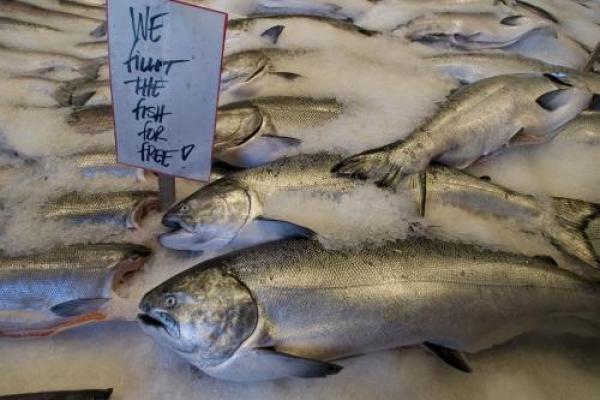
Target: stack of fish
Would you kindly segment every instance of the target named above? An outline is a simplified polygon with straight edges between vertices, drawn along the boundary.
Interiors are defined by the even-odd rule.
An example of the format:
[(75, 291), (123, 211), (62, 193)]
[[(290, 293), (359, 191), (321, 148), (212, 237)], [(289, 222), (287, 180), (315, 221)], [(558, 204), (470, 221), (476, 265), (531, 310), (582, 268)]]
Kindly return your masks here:
[[(338, 6), (320, 0), (289, 2), (257, 0), (244, 7), (224, 6), (235, 18), (229, 21), (215, 140), (215, 163), (228, 165), (222, 177), (192, 193), (165, 213), (159, 243), (169, 250), (201, 252), (210, 259), (164, 282), (143, 296), (139, 318), (142, 328), (209, 375), (230, 380), (249, 381), (332, 375), (342, 370), (336, 360), (373, 351), (422, 344), (450, 365), (467, 372), (472, 371), (464, 352), (477, 352), (510, 339), (554, 318), (574, 317), (593, 324), (600, 321), (600, 260), (593, 242), (600, 223), (600, 191), (575, 172), (549, 184), (534, 186), (507, 171), (508, 167), (528, 169), (527, 162), (559, 164), (556, 154), (579, 145), (588, 152), (570, 161), (580, 167), (589, 165), (600, 136), (600, 117), (594, 110), (594, 96), (600, 94), (600, 76), (591, 71), (600, 7), (596, 2), (520, 1), (357, 1)], [(40, 187), (63, 192), (43, 202), (38, 211), (46, 222), (64, 218), (101, 231), (108, 222), (139, 229), (142, 217), (157, 207), (152, 178), (116, 164), (110, 145), (113, 125), (101, 4), (85, 1), (9, 0), (0, 4), (0, 27), (10, 33), (0, 38), (6, 87), (18, 95), (3, 102), (11, 106), (55, 107), (53, 117), (67, 131), (64, 145), (40, 149), (26, 145), (7, 128), (3, 129), (6, 166), (1, 170), (3, 203), (18, 207), (22, 190), (13, 191), (17, 174), (43, 176), (53, 169), (76, 171), (85, 183), (53, 181)], [(138, 245), (70, 245), (38, 254), (5, 256), (1, 270), (0, 330), (6, 334), (47, 334), (102, 316), (100, 311), (109, 300), (110, 285), (144, 262), (150, 251)], [(406, 105), (430, 107), (415, 117), (381, 123), (382, 133), (364, 126), (372, 117), (369, 74), (393, 66), (399, 83), (408, 70), (443, 92), (442, 98), (406, 99)], [(137, 191), (98, 193), (106, 184), (136, 186)], [(377, 97), (407, 97), (386, 82)], [(56, 48), (39, 44), (42, 35), (53, 35)], [(326, 83), (343, 81), (360, 77), (351, 88)], [(377, 116), (400, 114), (397, 103)], [(338, 70), (345, 61), (355, 73)], [(572, 15), (591, 24), (572, 24)], [(223, 7), (222, 3), (195, 1), (204, 5)], [(86, 188), (87, 192), (67, 190), (71, 186)]]
[[(131, 243), (122, 235), (122, 227), (136, 228), (144, 215), (157, 208), (158, 202), (156, 192), (147, 189), (106, 191), (117, 180), (124, 180), (123, 186), (133, 186), (141, 174), (133, 168), (117, 165), (112, 144), (82, 146), (79, 151), (62, 154), (43, 152), (25, 154), (11, 148), (9, 141), (5, 139), (2, 158), (2, 201), (7, 211), (3, 225), (3, 239), (7, 241), (16, 233), (13, 228), (24, 221), (17, 216), (19, 207), (32, 206), (35, 216), (30, 223), (51, 228), (57, 240), (44, 242), (35, 232), (29, 232), (34, 243), (23, 248), (5, 247), (0, 262), (0, 334), (10, 336), (48, 335), (86, 322), (102, 320), (108, 317), (110, 300), (126, 276), (140, 269), (151, 254), (151, 250), (144, 245)], [(0, 74), (3, 78), (2, 115), (8, 115), (16, 110), (37, 107), (62, 112), (58, 107), (69, 106), (79, 101), (71, 88), (75, 81), (82, 86), (95, 83), (106, 62), (106, 39), (95, 29), (102, 24), (105, 12), (102, 6), (54, 1), (9, 1), (0, 3), (0, 45), (1, 59)], [(97, 235), (91, 240), (80, 236), (77, 230), (93, 228), (99, 224), (116, 226), (103, 235)], [(59, 175), (60, 190), (53, 190), (53, 172)], [(28, 193), (42, 193), (47, 190), (47, 194), (34, 201)]]

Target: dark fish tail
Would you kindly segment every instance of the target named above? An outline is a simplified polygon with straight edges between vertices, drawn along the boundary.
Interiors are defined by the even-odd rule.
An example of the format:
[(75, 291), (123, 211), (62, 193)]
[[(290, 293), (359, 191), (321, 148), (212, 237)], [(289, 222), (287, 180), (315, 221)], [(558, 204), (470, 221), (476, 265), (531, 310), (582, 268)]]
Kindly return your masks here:
[(66, 391), (44, 392), (38, 393), (16, 394), (4, 396), (0, 396), (0, 400), (105, 400), (109, 399), (114, 389), (110, 388), (108, 389), (98, 389), (82, 390)]
[(600, 268), (600, 260), (599, 255), (595, 250), (590, 238), (586, 232), (589, 226), (594, 224), (600, 217), (600, 205), (594, 204), (579, 200), (563, 198), (553, 198), (553, 206), (558, 224), (558, 228), (550, 233), (550, 239), (554, 246), (555, 246), (565, 253), (594, 267)]

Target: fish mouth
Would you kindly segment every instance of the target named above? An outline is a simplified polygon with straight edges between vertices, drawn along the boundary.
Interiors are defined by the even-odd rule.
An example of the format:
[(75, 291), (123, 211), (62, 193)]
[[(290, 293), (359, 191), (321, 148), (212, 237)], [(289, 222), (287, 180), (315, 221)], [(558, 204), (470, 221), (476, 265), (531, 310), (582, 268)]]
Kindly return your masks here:
[(175, 320), (175, 319), (165, 312), (155, 311), (153, 315), (142, 313), (138, 314), (137, 318), (141, 325), (143, 329), (148, 329), (156, 331), (161, 331), (169, 336), (174, 339), (180, 339), (180, 333), (179, 324)]

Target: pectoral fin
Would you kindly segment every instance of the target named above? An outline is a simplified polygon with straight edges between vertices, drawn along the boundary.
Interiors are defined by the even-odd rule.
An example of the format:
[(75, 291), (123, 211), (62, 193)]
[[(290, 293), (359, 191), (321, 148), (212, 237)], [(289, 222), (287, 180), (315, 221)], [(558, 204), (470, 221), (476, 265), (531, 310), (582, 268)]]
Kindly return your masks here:
[(268, 348), (257, 348), (255, 349), (245, 350), (238, 353), (223, 365), (216, 368), (203, 370), (207, 373), (218, 378), (242, 382), (262, 381), (293, 377), (302, 378), (310, 378), (323, 377), (336, 374), (341, 371), (342, 367), (338, 365), (317, 360), (299, 357), (287, 354)]
[(58, 304), (51, 307), (50, 311), (56, 315), (62, 317), (73, 317), (93, 312), (98, 310), (111, 299), (105, 298), (88, 298), (86, 299), (78, 299)]
[(279, 37), (285, 28), (285, 26), (281, 25), (276, 25), (274, 26), (269, 28), (263, 32), (260, 36), (269, 40), (272, 44), (276, 44), (279, 38)]
[(462, 352), (439, 345), (429, 342), (425, 342), (424, 346), (430, 350), (438, 357), (447, 364), (459, 370), (467, 373), (471, 373), (472, 369), (468, 363), (466, 356)]
[(266, 135), (262, 135), (249, 141), (237, 146), (222, 150), (216, 155), (216, 158), (231, 165), (244, 168), (253, 167), (275, 160), (283, 156), (293, 148), (300, 144), (301, 140), (289, 137)]
[(558, 89), (553, 91), (545, 93), (536, 99), (536, 103), (546, 111), (554, 111), (568, 103), (572, 97), (572, 93), (567, 89)]
[(297, 79), (302, 77), (302, 75), (296, 73), (290, 72), (280, 71), (276, 71), (274, 72), (269, 72), (270, 75), (273, 75), (284, 79), (289, 81), (293, 81)]

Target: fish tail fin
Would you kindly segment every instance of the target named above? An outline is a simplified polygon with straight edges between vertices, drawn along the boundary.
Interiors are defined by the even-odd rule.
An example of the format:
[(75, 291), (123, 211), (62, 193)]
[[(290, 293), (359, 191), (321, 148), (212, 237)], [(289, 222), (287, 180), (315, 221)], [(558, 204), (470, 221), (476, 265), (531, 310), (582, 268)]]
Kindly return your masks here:
[(82, 66), (78, 68), (79, 72), (83, 74), (86, 78), (95, 79), (98, 77), (98, 72), (101, 66), (107, 62), (106, 57), (101, 57), (96, 59), (92, 59), (88, 61)]
[(600, 205), (594, 204), (579, 200), (563, 198), (553, 198), (553, 206), (559, 228), (549, 235), (554, 246), (567, 254), (580, 260), (593, 267), (600, 268), (600, 258), (593, 245), (588, 234), (588, 227), (595, 226), (597, 222), (600, 222)]
[(72, 98), (74, 87), (70, 82), (66, 82), (68, 83), (63, 84), (56, 89), (53, 95), (57, 102), (62, 106), (70, 106), (72, 103)]

